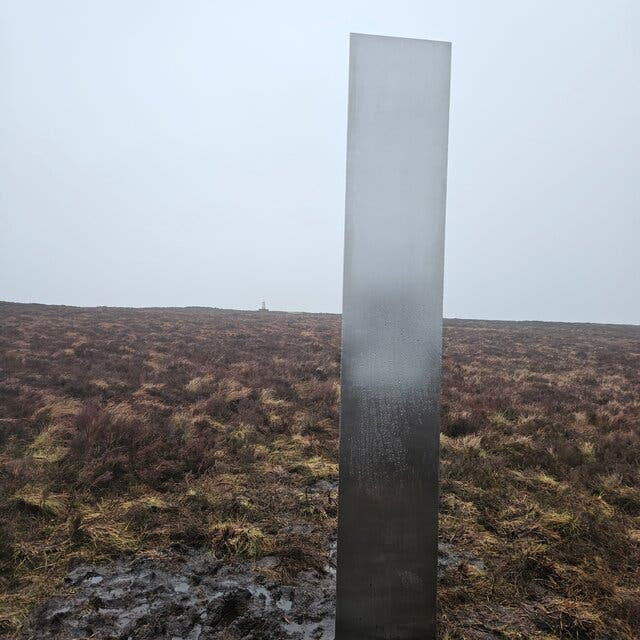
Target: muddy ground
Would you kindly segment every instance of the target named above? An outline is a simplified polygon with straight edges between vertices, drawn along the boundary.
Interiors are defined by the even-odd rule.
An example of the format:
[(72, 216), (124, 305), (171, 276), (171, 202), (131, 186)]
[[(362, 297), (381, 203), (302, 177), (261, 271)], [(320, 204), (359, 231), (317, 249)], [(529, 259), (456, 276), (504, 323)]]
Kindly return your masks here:
[[(104, 566), (82, 565), (74, 569), (66, 578), (67, 593), (50, 599), (33, 611), (19, 636), (20, 640), (68, 640), (81, 638), (131, 640), (268, 640), (330, 640), (333, 636), (335, 601), (335, 541), (328, 552), (326, 566), (320, 571), (304, 571), (289, 585), (282, 585), (269, 578), (269, 573), (278, 567), (279, 559), (274, 556), (265, 557), (255, 563), (225, 564), (213, 557), (210, 552), (177, 545), (162, 555), (127, 558)], [(439, 573), (454, 571), (463, 564), (481, 562), (457, 552), (451, 545), (441, 544), (439, 551)]]

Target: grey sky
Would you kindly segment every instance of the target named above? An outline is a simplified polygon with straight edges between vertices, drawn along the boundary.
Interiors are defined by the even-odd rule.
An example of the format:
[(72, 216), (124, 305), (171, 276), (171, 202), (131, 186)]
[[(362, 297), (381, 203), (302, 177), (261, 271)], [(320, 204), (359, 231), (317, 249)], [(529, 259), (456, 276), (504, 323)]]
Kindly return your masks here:
[(344, 200), (348, 35), (352, 31), (453, 41), (453, 52), (444, 310), (445, 316), (640, 323), (640, 4), (637, 0), (579, 1), (408, 1), (243, 2), (138, 0), (104, 2), (3, 0), (0, 15), (0, 299), (83, 305), (257, 307), (263, 298), (271, 308), (313, 311), (340, 311)]

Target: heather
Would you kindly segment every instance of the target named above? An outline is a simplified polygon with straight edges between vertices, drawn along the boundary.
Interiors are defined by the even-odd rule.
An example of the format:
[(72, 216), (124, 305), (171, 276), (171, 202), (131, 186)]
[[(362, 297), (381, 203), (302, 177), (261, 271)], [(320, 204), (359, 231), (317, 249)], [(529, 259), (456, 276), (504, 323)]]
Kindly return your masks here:
[[(212, 309), (93, 309), (0, 303), (0, 630), (13, 632), (36, 603), (65, 589), (63, 577), (80, 562), (105, 562), (133, 554), (161, 554), (174, 544), (207, 549), (225, 562), (254, 562), (269, 554), (282, 558), (274, 576), (285, 581), (303, 568), (321, 566), (335, 531), (340, 348), (339, 315), (228, 311)], [(440, 539), (479, 561), (460, 566), (459, 576), (441, 578), (439, 619), (442, 638), (472, 638), (479, 629), (503, 638), (636, 639), (640, 623), (640, 327), (454, 320), (445, 322), (442, 403)]]

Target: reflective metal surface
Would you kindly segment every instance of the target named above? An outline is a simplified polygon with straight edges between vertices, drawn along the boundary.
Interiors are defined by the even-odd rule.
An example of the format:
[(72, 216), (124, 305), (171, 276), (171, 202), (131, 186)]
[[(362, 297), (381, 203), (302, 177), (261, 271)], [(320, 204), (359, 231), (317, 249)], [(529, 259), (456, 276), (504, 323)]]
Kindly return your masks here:
[(435, 639), (437, 540), (439, 403), (441, 364), (443, 263), (449, 99), (450, 43), (352, 34), (350, 64), (342, 354), (339, 513), (336, 640), (409, 639)]

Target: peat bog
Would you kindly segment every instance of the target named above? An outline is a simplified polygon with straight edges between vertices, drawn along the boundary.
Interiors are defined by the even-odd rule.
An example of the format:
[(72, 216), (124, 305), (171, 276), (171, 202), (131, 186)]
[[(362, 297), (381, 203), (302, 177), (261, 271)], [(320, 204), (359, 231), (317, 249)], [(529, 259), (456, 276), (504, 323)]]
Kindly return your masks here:
[[(90, 564), (114, 579), (114, 567), (143, 566), (183, 553), (187, 566), (194, 554), (203, 554), (218, 566), (236, 565), (272, 585), (295, 584), (300, 576), (324, 571), (336, 528), (340, 323), (338, 315), (230, 311), (211, 309), (96, 309), (0, 303), (0, 634), (9, 637), (34, 625), (33, 607), (52, 597), (71, 597), (78, 585), (65, 577)], [(640, 633), (640, 327), (628, 326), (445, 320), (442, 404), (440, 543), (457, 562), (439, 576), (441, 638), (544, 638), (632, 640)]]

